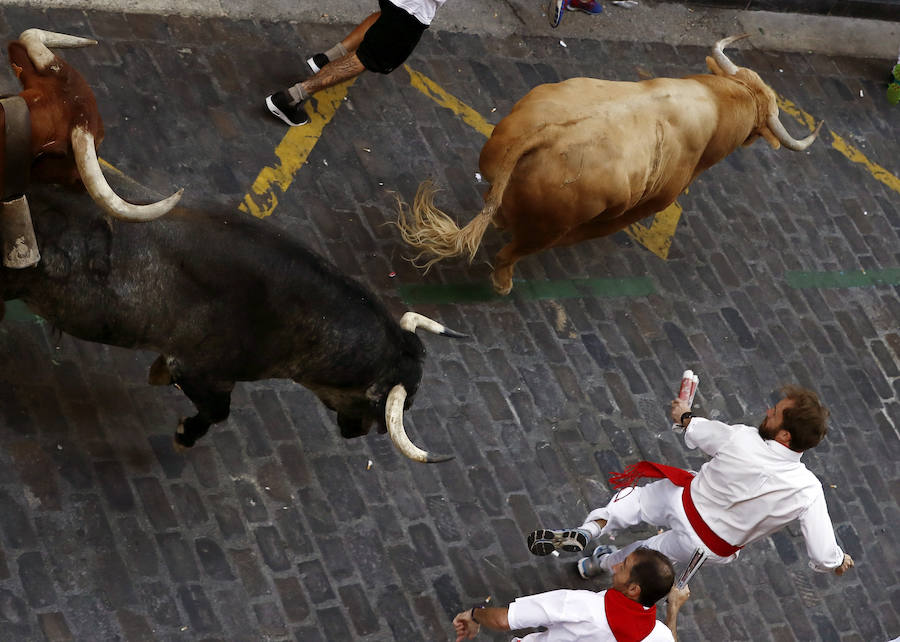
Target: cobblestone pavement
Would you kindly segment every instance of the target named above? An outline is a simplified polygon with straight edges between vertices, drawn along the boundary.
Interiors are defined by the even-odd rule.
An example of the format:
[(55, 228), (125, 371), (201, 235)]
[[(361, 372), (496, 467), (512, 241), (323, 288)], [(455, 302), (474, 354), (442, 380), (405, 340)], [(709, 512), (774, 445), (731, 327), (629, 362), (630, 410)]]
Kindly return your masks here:
[[(858, 563), (844, 579), (810, 572), (798, 527), (749, 546), (731, 567), (702, 569), (682, 617), (681, 640), (887, 640), (900, 634), (898, 564), (900, 425), (900, 228), (897, 135), (900, 112), (883, 101), (884, 62), (750, 50), (734, 51), (734, 61), (754, 69), (797, 108), (827, 122), (820, 140), (806, 154), (772, 150), (759, 141), (706, 172), (679, 201), (683, 209), (666, 261), (623, 234), (524, 259), (516, 275), (527, 282), (611, 277), (648, 280), (651, 294), (526, 298), (521, 282), (508, 300), (414, 305), (417, 310), (471, 336), (467, 341), (428, 336), (426, 374), (407, 423), (415, 440), (431, 450), (456, 454), (452, 462), (428, 466), (404, 460), (383, 435), (342, 441), (332, 415), (305, 389), (278, 381), (238, 385), (231, 417), (182, 457), (170, 447), (174, 425), (191, 407), (177, 390), (146, 386), (147, 369), (155, 356), (80, 342), (11, 309), (0, 330), (0, 476), (0, 640), (446, 640), (456, 611), (488, 598), (500, 605), (520, 595), (556, 588), (593, 586), (576, 578), (570, 558), (535, 558), (525, 549), (524, 534), (539, 525), (574, 524), (609, 497), (606, 473), (643, 458), (697, 468), (704, 459), (667, 432), (665, 409), (684, 368), (699, 372), (698, 414), (755, 423), (783, 381), (816, 387), (833, 410), (831, 434), (804, 461), (821, 478), (840, 542)], [(7, 40), (31, 25), (96, 37), (100, 46), (65, 53), (95, 88), (107, 128), (100, 154), (115, 167), (162, 192), (184, 185), (188, 206), (235, 208), (288, 131), (261, 109), (265, 94), (303, 76), (302, 57), (344, 35), (338, 27), (7, 8), (0, 23)], [(407, 309), (399, 285), (485, 283), (502, 235), (491, 231), (476, 263), (445, 261), (424, 278), (406, 262), (396, 229), (382, 225), (394, 216), (392, 189), (410, 199), (419, 181), (432, 175), (443, 187), (438, 203), (466, 221), (479, 209), (483, 187), (474, 177), (484, 136), (413, 86), (407, 71), (358, 79), (269, 218), (373, 288), (398, 316)], [(499, 40), (429, 32), (408, 64), (494, 124), (533, 85), (582, 74), (621, 79), (704, 72), (705, 49), (682, 47), (541, 38)], [(851, 277), (868, 286), (834, 288)], [(789, 131), (803, 132), (797, 121), (784, 117)], [(3, 90), (18, 91), (10, 73)]]

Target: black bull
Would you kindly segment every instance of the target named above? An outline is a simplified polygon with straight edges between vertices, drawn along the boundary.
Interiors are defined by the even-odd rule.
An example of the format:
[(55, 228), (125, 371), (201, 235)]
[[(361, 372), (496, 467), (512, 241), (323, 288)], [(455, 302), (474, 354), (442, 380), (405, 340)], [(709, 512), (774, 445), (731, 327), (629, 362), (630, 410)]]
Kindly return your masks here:
[(81, 339), (161, 354), (149, 371), (150, 384), (176, 384), (196, 406), (197, 414), (180, 422), (175, 434), (176, 446), (191, 447), (213, 424), (227, 419), (234, 382), (279, 378), (291, 379), (313, 391), (328, 408), (335, 410), (342, 435), (348, 438), (367, 434), (373, 421), (389, 433), (402, 453), (421, 462), (442, 460), (416, 447), (407, 438), (402, 425), (402, 410), (409, 405), (421, 379), (425, 349), (415, 332), (416, 326), (448, 336), (463, 336), (415, 313), (407, 313), (398, 324), (371, 292), (271, 224), (236, 212), (202, 212), (177, 208), (163, 218), (138, 224), (107, 219), (87, 196), (42, 186), (30, 193), (35, 231), (44, 258), (37, 266), (23, 270), (0, 269), (1, 300), (21, 299), (35, 312), (61, 330)]

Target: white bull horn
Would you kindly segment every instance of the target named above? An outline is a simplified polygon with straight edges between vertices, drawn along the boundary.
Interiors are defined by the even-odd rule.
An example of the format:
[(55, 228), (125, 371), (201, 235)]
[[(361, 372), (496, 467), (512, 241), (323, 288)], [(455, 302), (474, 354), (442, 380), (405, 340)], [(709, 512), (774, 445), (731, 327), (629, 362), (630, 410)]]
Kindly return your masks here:
[(131, 221), (149, 221), (168, 213), (177, 203), (182, 196), (183, 188), (161, 201), (145, 205), (137, 205), (126, 202), (117, 195), (108, 184), (101, 170), (96, 154), (93, 135), (82, 126), (76, 126), (71, 133), (72, 146), (79, 174), (87, 190), (95, 202), (116, 218)]
[(713, 57), (719, 67), (729, 75), (734, 75), (738, 70), (738, 66), (731, 61), (723, 51), (724, 47), (728, 46), (738, 40), (749, 37), (749, 33), (737, 35), (725, 38), (720, 40), (714, 45), (713, 52)]
[(55, 56), (47, 47), (72, 48), (88, 46), (97, 44), (96, 40), (32, 28), (23, 32), (18, 38), (23, 44), (29, 57), (36, 68), (41, 71), (46, 70), (51, 64)]
[(814, 142), (818, 135), (819, 131), (824, 123), (824, 121), (820, 121), (814, 131), (808, 136), (801, 140), (797, 140), (790, 135), (779, 119), (777, 115), (771, 115), (767, 120), (767, 126), (781, 143), (787, 148), (794, 151), (804, 151)]
[(412, 443), (407, 434), (403, 425), (403, 415), (404, 405), (407, 394), (405, 388), (402, 384), (397, 384), (390, 391), (387, 398), (385, 408), (385, 418), (389, 434), (394, 444), (403, 455), (413, 460), (425, 463), (435, 463), (450, 460), (454, 456), (433, 456)]
[(450, 329), (439, 323), (429, 318), (414, 312), (407, 312), (401, 317), (400, 324), (402, 328), (411, 332), (415, 332), (419, 327), (429, 332), (455, 338), (464, 338), (468, 336)]

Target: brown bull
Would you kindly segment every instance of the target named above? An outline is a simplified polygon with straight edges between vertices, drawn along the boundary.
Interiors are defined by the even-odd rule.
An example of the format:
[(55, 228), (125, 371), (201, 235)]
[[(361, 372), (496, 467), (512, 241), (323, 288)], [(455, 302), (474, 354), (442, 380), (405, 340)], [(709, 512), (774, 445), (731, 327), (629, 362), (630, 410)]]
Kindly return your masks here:
[(611, 234), (643, 218), (667, 208), (699, 174), (742, 145), (748, 145), (761, 136), (774, 148), (807, 149), (819, 131), (799, 141), (791, 137), (779, 120), (775, 93), (752, 70), (737, 67), (724, 53), (722, 48), (747, 34), (719, 40), (706, 62), (713, 75), (695, 75), (680, 79), (659, 78), (632, 83), (583, 78), (538, 86), (521, 99), (493, 131), (479, 158), (480, 171), (491, 184), (481, 213), (462, 229), (433, 205), (434, 186), (428, 181), (420, 186), (410, 213), (402, 202), (398, 222), (404, 240), (422, 251), (415, 260), (430, 256), (425, 269), (441, 259), (466, 253), (472, 261), (489, 222), (509, 232), (513, 239), (496, 254), (492, 279), (497, 293), (509, 294), (515, 262), (525, 256), (542, 250)]
[[(103, 138), (103, 126), (93, 93), (83, 77), (47, 47), (79, 47), (96, 44), (93, 40), (33, 29), (21, 33), (19, 40), (11, 42), (8, 47), (10, 64), (25, 89), (18, 95), (25, 101), (30, 122), (30, 146), (25, 158), (8, 158), (3, 153), (0, 165), (0, 185), (5, 185), (16, 163), (30, 163), (31, 179), (44, 182), (75, 183), (80, 179), (96, 202), (113, 216), (130, 220), (148, 220), (163, 215), (173, 207), (181, 196), (181, 190), (160, 202), (147, 205), (134, 205), (119, 198), (109, 186), (102, 174), (96, 154), (96, 147)], [(0, 109), (0, 150), (6, 149), (6, 112)]]

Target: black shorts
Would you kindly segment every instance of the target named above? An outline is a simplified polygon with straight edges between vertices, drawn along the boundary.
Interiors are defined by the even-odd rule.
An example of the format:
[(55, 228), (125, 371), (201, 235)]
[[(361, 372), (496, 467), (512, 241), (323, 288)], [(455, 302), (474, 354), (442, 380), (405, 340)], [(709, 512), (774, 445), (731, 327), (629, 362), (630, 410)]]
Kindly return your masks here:
[(381, 15), (366, 32), (361, 43), (356, 52), (357, 58), (367, 70), (378, 73), (388, 74), (405, 61), (415, 48), (427, 27), (410, 14), (386, 0), (379, 0)]

